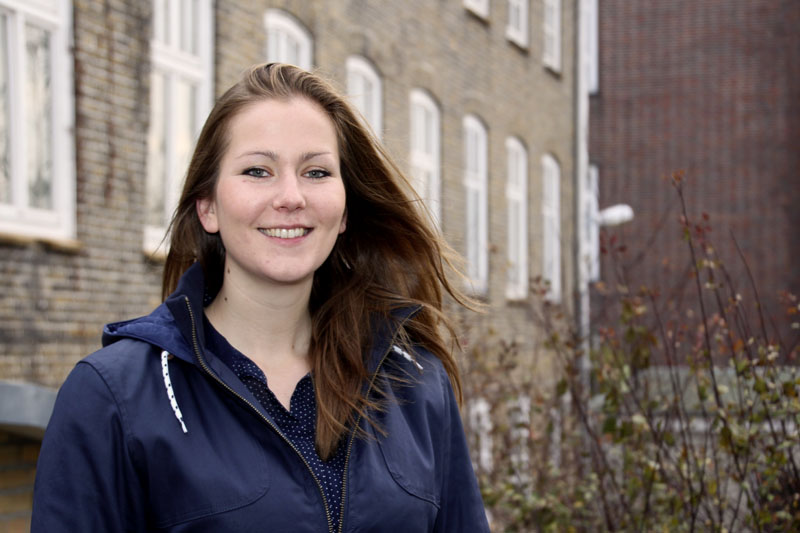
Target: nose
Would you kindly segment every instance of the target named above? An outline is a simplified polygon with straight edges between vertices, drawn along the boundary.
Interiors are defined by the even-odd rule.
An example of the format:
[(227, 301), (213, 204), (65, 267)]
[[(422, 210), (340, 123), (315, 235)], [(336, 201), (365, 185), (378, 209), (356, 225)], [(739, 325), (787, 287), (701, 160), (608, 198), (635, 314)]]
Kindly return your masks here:
[(273, 199), (273, 209), (280, 210), (293, 211), (305, 207), (306, 203), (305, 197), (301, 188), (300, 178), (296, 176), (292, 173), (281, 176), (276, 181), (276, 190)]

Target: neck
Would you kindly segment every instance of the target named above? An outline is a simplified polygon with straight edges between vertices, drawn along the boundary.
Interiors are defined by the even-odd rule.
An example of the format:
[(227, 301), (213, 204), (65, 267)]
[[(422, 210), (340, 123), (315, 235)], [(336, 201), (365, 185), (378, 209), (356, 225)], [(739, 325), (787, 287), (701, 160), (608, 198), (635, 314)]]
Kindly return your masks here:
[(215, 328), (235, 347), (263, 368), (280, 367), (287, 365), (308, 364), (308, 350), (311, 334), (311, 317), (308, 309), (311, 287), (311, 281), (295, 285), (273, 285), (258, 288), (238, 286), (226, 278), (219, 292), (212, 303), (206, 307), (206, 315)]

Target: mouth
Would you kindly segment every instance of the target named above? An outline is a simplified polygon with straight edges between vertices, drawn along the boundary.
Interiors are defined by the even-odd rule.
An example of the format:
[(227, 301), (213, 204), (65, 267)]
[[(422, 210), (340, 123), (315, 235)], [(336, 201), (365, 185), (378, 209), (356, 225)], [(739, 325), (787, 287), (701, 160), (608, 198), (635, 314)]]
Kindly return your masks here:
[(263, 234), (270, 237), (282, 239), (292, 239), (302, 237), (308, 234), (311, 230), (308, 228), (262, 228), (258, 230)]

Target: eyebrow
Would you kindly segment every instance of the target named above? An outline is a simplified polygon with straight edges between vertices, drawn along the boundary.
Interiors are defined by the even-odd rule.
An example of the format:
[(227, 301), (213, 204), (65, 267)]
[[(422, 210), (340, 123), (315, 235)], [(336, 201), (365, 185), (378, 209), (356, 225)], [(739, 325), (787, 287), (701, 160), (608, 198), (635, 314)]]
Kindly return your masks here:
[[(242, 154), (238, 157), (241, 158), (256, 155), (260, 155), (268, 158), (273, 161), (279, 161), (280, 158), (277, 153), (270, 151), (256, 150), (254, 151), (249, 151)], [(316, 157), (327, 155), (331, 155), (331, 152), (305, 152), (301, 154), (300, 161), (305, 162), (312, 159)]]

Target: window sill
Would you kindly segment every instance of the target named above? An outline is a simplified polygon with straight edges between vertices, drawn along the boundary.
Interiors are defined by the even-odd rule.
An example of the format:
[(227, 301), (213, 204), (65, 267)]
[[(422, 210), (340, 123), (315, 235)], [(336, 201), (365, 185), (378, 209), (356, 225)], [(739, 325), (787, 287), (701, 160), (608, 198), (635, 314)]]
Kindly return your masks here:
[(55, 251), (67, 253), (77, 253), (81, 251), (84, 246), (82, 242), (76, 239), (40, 237), (28, 236), (4, 232), (0, 232), (0, 243), (21, 246), (28, 246), (34, 244), (39, 243)]

